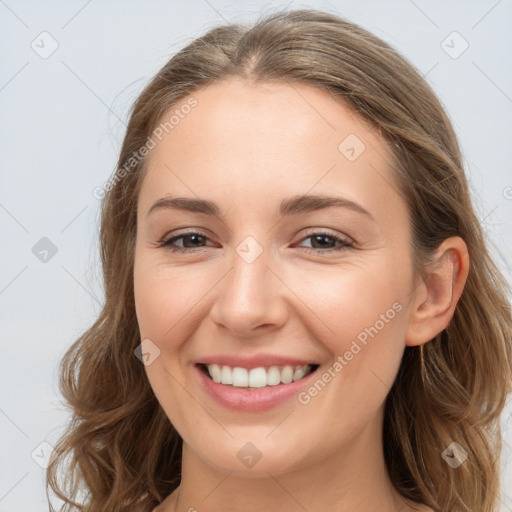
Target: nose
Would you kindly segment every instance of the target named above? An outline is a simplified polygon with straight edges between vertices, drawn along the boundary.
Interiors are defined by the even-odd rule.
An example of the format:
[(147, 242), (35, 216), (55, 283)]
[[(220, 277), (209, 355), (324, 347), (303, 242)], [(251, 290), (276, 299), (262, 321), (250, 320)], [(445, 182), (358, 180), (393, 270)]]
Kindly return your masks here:
[(233, 251), (232, 267), (218, 285), (216, 298), (210, 312), (212, 320), (219, 326), (234, 336), (244, 338), (251, 338), (278, 329), (286, 322), (288, 311), (285, 294), (286, 287), (272, 268), (270, 249), (265, 249), (253, 262), (241, 252)]

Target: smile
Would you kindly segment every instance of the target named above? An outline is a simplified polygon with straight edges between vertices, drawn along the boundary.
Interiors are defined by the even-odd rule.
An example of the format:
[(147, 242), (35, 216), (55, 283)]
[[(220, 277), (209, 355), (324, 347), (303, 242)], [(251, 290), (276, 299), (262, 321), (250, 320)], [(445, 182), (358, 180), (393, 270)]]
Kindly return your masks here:
[(310, 374), (319, 365), (289, 365), (281, 366), (259, 367), (249, 369), (237, 366), (233, 367), (226, 365), (214, 364), (202, 365), (206, 373), (214, 382), (229, 386), (241, 388), (264, 388), (270, 386), (286, 385), (299, 380)]
[(245, 364), (251, 368), (239, 366), (234, 362), (233, 366), (225, 364), (220, 361), (204, 363), (197, 363), (193, 366), (200, 385), (208, 397), (221, 406), (235, 411), (260, 412), (271, 409), (291, 400), (306, 388), (318, 372), (319, 364), (306, 364), (302, 361), (293, 362), (293, 364), (285, 364), (279, 361), (273, 361), (268, 365), (262, 366), (263, 360), (258, 364), (255, 359)]

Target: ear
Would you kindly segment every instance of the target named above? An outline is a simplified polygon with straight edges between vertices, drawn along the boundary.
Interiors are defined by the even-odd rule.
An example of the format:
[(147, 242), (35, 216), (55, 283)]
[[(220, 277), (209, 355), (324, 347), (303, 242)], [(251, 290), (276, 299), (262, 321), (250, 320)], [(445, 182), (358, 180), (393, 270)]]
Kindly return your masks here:
[(448, 326), (453, 316), (457, 303), (461, 296), (466, 282), (469, 270), (469, 256), (466, 244), (461, 237), (452, 237), (445, 240), (439, 247), (434, 257), (436, 261), (427, 268), (427, 275), (416, 288), (405, 338), (407, 346), (417, 346), (427, 343)]

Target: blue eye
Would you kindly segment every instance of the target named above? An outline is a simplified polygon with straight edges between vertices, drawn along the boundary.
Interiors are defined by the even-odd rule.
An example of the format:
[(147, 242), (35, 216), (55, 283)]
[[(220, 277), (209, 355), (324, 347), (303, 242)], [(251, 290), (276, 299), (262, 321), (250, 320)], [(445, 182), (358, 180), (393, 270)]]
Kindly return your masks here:
[[(164, 248), (173, 252), (179, 252), (183, 253), (190, 252), (197, 252), (203, 250), (205, 246), (195, 244), (207, 241), (208, 237), (199, 232), (188, 232), (183, 234), (170, 238), (159, 243), (159, 247)], [(353, 244), (333, 234), (321, 232), (316, 232), (307, 236), (300, 241), (303, 242), (308, 239), (312, 239), (314, 243), (320, 243), (320, 248), (305, 248), (304, 252), (309, 253), (313, 252), (318, 253), (344, 250), (353, 246)], [(192, 243), (192, 247), (179, 246), (174, 244), (179, 240), (183, 241), (188, 239)], [(325, 247), (331, 244), (339, 245), (336, 247)]]

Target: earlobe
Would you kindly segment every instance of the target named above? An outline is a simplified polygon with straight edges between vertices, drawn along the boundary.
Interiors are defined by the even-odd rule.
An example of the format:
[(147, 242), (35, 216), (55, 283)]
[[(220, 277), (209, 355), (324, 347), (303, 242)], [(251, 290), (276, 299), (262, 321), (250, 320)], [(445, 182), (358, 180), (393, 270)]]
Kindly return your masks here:
[(406, 346), (415, 346), (427, 343), (448, 326), (452, 318), (457, 304), (462, 294), (469, 271), (469, 256), (466, 244), (460, 237), (452, 237), (445, 240), (436, 251), (434, 263), (430, 266), (421, 286), (424, 293), (421, 296), (417, 294), (418, 300), (413, 306), (406, 334)]

